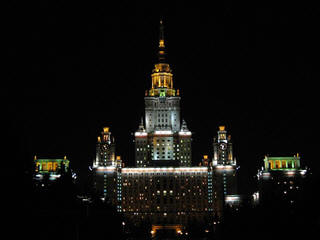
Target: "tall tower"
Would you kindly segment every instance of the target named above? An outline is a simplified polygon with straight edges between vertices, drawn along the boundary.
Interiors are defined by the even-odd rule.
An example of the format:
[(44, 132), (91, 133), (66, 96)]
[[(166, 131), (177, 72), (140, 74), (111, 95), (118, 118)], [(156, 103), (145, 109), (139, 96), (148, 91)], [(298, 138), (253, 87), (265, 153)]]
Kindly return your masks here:
[(225, 130), (225, 126), (219, 126), (219, 130), (217, 133), (217, 137), (214, 138), (213, 146), (214, 150), (214, 154), (213, 165), (236, 165), (236, 160), (233, 156), (232, 144), (231, 140), (231, 136), (230, 134), (227, 138), (227, 131)]
[(101, 136), (98, 136), (96, 147), (96, 158), (93, 165), (96, 166), (114, 166), (116, 165), (115, 158), (115, 146), (114, 139), (115, 138), (111, 137), (111, 132), (109, 131), (109, 127), (104, 127), (102, 133), (101, 131)]
[(122, 201), (118, 208), (123, 214), (127, 218), (135, 224), (144, 224), (148, 222), (153, 224), (152, 230), (153, 234), (159, 229), (165, 229), (169, 226), (175, 228), (177, 234), (182, 234), (182, 225), (187, 226), (193, 220), (201, 221), (203, 226), (210, 225), (213, 214), (212, 183), (212, 173), (208, 166), (191, 166), (191, 135), (186, 122), (180, 117), (180, 100), (179, 91), (174, 89), (172, 70), (166, 60), (166, 56), (163, 25), (160, 20), (160, 30), (158, 60), (151, 74), (151, 88), (145, 92), (145, 115), (141, 120), (138, 129), (135, 133), (135, 149), (136, 167), (123, 167), (118, 173), (118, 178), (123, 182), (118, 189), (118, 199)]
[(146, 92), (145, 101), (145, 126), (142, 120), (139, 129), (135, 134), (136, 152), (136, 166), (140, 167), (157, 166), (191, 166), (191, 132), (189, 131), (185, 122), (181, 125), (180, 113), (180, 102), (179, 89), (177, 92), (173, 87), (173, 75), (170, 67), (165, 58), (166, 54), (164, 36), (164, 29), (162, 21), (160, 21), (160, 35), (159, 40), (158, 63), (155, 64), (151, 76), (152, 81), (151, 88)]
[(108, 127), (104, 127), (102, 132), (100, 136), (98, 136), (96, 147), (96, 157), (93, 162), (93, 173), (94, 187), (99, 197), (112, 203), (116, 206), (118, 202), (117, 195), (117, 184), (118, 169), (121, 169), (121, 162), (122, 162), (120, 157), (115, 158), (115, 142)]
[(225, 130), (225, 126), (219, 126), (219, 129), (217, 133), (217, 137), (214, 138), (213, 146), (214, 154), (212, 163), (214, 196), (214, 204), (215, 212), (218, 218), (221, 218), (223, 213), (223, 208), (227, 205), (233, 207), (239, 206), (240, 201), (240, 197), (237, 190), (237, 168), (236, 160), (233, 155), (232, 144), (231, 139), (231, 135), (227, 136), (227, 131)]

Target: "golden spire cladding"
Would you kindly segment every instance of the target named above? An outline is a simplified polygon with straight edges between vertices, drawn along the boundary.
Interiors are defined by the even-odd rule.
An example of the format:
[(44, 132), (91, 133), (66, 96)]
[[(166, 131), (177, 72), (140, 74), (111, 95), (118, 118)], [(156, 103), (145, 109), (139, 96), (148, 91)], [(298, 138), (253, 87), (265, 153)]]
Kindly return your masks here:
[(159, 48), (158, 55), (159, 63), (155, 64), (154, 68), (151, 75), (152, 79), (152, 87), (149, 91), (149, 96), (175, 96), (175, 90), (173, 89), (172, 72), (170, 68), (169, 64), (165, 63), (165, 55), (166, 55), (165, 51), (164, 30), (163, 23), (161, 19), (160, 21), (160, 25), (159, 44)]
[(160, 20), (160, 24), (159, 37), (159, 53), (158, 51), (159, 62), (161, 63), (165, 62), (165, 50), (164, 33), (164, 28), (162, 20)]

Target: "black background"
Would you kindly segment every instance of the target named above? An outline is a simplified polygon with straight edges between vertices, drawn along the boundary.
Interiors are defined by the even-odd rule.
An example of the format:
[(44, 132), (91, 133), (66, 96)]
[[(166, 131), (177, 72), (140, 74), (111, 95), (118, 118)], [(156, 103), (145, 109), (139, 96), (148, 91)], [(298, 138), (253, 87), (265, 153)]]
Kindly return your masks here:
[(210, 3), (158, 2), (153, 4), (118, 2), (91, 3), (55, 1), (35, 1), (22, 3), (14, 1), (8, 3), (3, 38), (7, 40), (4, 46), (7, 52), (5, 70), (8, 74), (3, 80), (1, 95), (4, 122), (3, 127), (6, 157), (6, 173), (10, 174), (18, 169), (24, 171), (28, 170), (35, 154), (40, 158), (62, 158), (65, 154), (80, 177), (85, 180), (88, 167), (95, 156), (95, 145), (97, 137), (104, 126), (109, 126), (116, 140), (117, 155), (121, 155), (126, 166), (134, 166), (134, 146), (132, 133), (137, 129), (144, 112), (144, 91), (150, 88), (153, 64), (157, 62), (159, 19), (163, 17), (168, 61), (173, 71), (175, 88), (180, 89), (182, 114), (193, 134), (193, 163), (197, 165), (204, 153), (212, 157), (212, 140), (220, 125), (225, 125), (228, 133), (232, 135), (235, 155), (241, 167), (241, 191), (248, 191), (247, 183), (251, 183), (266, 154), (273, 156), (292, 156), (299, 152), (302, 164), (316, 171), (319, 166), (317, 159), (318, 102), (319, 60), (319, 10), (311, 5), (273, 4), (269, 2), (247, 3), (232, 1)]

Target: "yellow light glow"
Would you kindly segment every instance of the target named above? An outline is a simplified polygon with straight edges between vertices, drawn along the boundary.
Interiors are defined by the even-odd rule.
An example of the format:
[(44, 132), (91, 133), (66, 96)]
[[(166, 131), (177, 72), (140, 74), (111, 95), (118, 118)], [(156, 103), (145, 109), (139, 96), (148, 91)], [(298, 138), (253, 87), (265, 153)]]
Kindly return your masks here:
[(159, 42), (159, 47), (165, 47), (164, 42), (163, 38), (162, 40), (161, 38)]
[(98, 142), (101, 142), (101, 138), (102, 137), (98, 136)]
[(53, 171), (57, 171), (58, 165), (57, 161), (56, 163), (55, 161), (53, 164)]
[(219, 131), (225, 131), (225, 126), (219, 126)]
[(121, 160), (121, 156), (116, 156), (116, 160)]
[(52, 163), (53, 162), (48, 162), (47, 167), (48, 171), (52, 171), (53, 168)]
[(109, 127), (104, 127), (103, 129), (104, 133), (110, 132), (109, 131)]
[(208, 159), (208, 155), (204, 155), (203, 157), (204, 159)]

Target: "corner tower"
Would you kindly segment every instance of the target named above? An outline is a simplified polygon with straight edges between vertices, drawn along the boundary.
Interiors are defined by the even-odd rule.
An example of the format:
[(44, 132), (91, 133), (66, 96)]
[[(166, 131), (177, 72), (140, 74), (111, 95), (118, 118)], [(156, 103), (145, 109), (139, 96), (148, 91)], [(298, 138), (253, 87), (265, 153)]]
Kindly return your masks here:
[(155, 64), (151, 76), (151, 88), (145, 92), (145, 126), (142, 120), (137, 132), (135, 133), (136, 153), (136, 166), (140, 167), (157, 166), (191, 166), (191, 132), (189, 131), (185, 122), (181, 126), (180, 109), (180, 101), (179, 90), (176, 91), (173, 87), (173, 75), (170, 66), (166, 61), (166, 55), (164, 35), (164, 29), (163, 22), (160, 21), (159, 47), (158, 54), (158, 63)]
[(224, 126), (219, 126), (219, 130), (217, 132), (217, 137), (214, 138), (213, 143), (213, 149), (214, 155), (212, 161), (212, 170), (213, 180), (214, 196), (213, 200), (214, 210), (217, 218), (220, 219), (223, 217), (223, 210), (226, 205), (234, 209), (236, 209), (240, 205), (241, 201), (240, 195), (238, 195), (237, 180), (237, 171), (239, 167), (236, 162), (236, 160), (233, 155), (233, 152), (231, 139), (231, 135), (227, 136), (227, 132)]
[(115, 156), (115, 144), (114, 139), (111, 135), (111, 132), (109, 131), (109, 127), (104, 127), (102, 133), (101, 131), (101, 136), (98, 136), (96, 147), (96, 158), (94, 162), (93, 166), (114, 166), (116, 165)]

